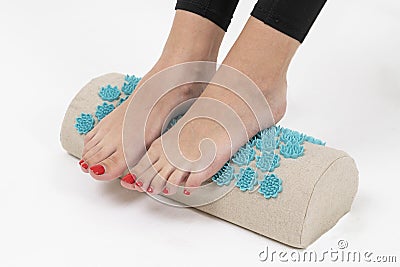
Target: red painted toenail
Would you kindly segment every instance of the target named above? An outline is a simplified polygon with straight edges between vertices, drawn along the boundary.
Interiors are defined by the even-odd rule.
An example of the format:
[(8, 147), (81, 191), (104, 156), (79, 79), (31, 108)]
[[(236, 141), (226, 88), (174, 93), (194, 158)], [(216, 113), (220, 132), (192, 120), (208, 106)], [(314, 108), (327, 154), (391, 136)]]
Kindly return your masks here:
[(168, 188), (164, 188), (163, 191), (164, 194), (168, 194), (169, 193)]
[(134, 184), (135, 180), (136, 177), (133, 175), (129, 173), (127, 175), (122, 178), (122, 182), (123, 181), (130, 184)]
[(96, 175), (101, 175), (105, 173), (105, 170), (103, 166), (101, 165), (95, 165), (91, 167), (90, 166), (90, 170)]
[(81, 166), (84, 161), (82, 158), (79, 162), (79, 166), (80, 164)]
[(189, 191), (186, 189), (184, 189), (183, 193), (186, 195), (190, 195), (190, 191)]
[(87, 163), (83, 163), (82, 165), (81, 163), (81, 167), (85, 169), (88, 169), (88, 164)]
[(136, 184), (137, 186), (142, 187), (143, 186), (143, 182), (139, 181), (137, 181)]
[(148, 187), (147, 192), (149, 193), (153, 193), (153, 188), (152, 187)]

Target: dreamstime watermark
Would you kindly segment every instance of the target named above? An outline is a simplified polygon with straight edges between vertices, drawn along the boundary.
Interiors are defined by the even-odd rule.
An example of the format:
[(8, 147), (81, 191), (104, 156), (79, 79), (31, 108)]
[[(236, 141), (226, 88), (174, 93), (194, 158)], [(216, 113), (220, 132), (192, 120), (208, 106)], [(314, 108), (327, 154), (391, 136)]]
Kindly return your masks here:
[(288, 262), (292, 263), (329, 262), (375, 263), (398, 263), (398, 258), (394, 255), (380, 255), (368, 250), (353, 250), (348, 248), (349, 245), (347, 241), (342, 239), (337, 242), (337, 247), (318, 252), (313, 250), (271, 250), (267, 245), (258, 255), (260, 261), (265, 262)]

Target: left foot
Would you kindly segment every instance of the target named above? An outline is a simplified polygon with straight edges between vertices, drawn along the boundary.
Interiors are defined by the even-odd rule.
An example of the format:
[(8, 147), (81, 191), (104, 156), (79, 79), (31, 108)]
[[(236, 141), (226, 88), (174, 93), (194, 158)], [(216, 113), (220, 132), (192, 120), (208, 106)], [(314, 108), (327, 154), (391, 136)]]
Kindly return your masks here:
[[(273, 122), (267, 117), (272, 116), (275, 123), (283, 117), (286, 109), (286, 75), (289, 63), (299, 45), (299, 42), (277, 31), (254, 18), (251, 17), (223, 64), (238, 70), (246, 75), (258, 86), (269, 105), (271, 114), (266, 113), (261, 122), (256, 120), (253, 111), (240, 96), (229, 90), (213, 84), (208, 85), (200, 97), (176, 125), (170, 130), (152, 143), (146, 154), (130, 172), (136, 176), (136, 185), (143, 190), (153, 194), (163, 193), (168, 194), (174, 194), (180, 185), (184, 185), (184, 194), (189, 195), (192, 189), (199, 186), (219, 170), (241, 146), (260, 130), (272, 126)], [(235, 113), (245, 129), (245, 135), (241, 134), (239, 139), (231, 138), (232, 133), (227, 132), (225, 128), (218, 122), (213, 106), (207, 106), (209, 100), (221, 103), (230, 108)], [(170, 161), (176, 158), (165, 154), (164, 147), (177, 142), (179, 150), (189, 164), (178, 166)], [(203, 149), (199, 152), (200, 145), (204, 139), (211, 139), (214, 143), (216, 149)], [(208, 158), (210, 164), (200, 170), (197, 165), (193, 170), (195, 164), (191, 164), (200, 158)], [(228, 124), (237, 125), (237, 120), (230, 116)], [(255, 92), (252, 99), (253, 103), (257, 101)], [(222, 72), (218, 71), (217, 75)]]
[[(225, 32), (212, 22), (196, 14), (187, 11), (177, 10), (170, 33), (160, 58), (152, 69), (142, 79), (130, 98), (119, 106), (99, 123), (85, 138), (82, 160), (80, 164), (83, 171), (89, 172), (92, 177), (98, 180), (112, 180), (121, 176), (129, 166), (136, 164), (145, 153), (148, 146), (161, 135), (161, 129), (170, 112), (182, 103), (199, 96), (204, 86), (200, 84), (182, 85), (170, 91), (161, 97), (162, 87), (150, 82), (151, 78), (158, 73), (175, 65), (187, 62), (198, 61), (216, 61), (220, 45)], [(125, 144), (134, 149), (129, 150), (129, 160), (126, 161), (123, 144), (123, 129), (125, 115), (132, 112), (127, 110), (131, 102), (137, 103), (139, 100), (141, 105), (133, 107), (134, 116), (130, 117), (130, 124), (135, 128), (140, 125), (141, 119), (148, 115), (145, 130), (146, 134), (143, 138), (136, 130)], [(134, 187), (132, 177), (127, 177), (121, 181), (122, 185), (130, 189)], [(147, 103), (147, 96), (152, 97), (161, 96), (160, 100), (155, 103)], [(151, 88), (145, 86), (146, 83), (155, 85)], [(177, 77), (183, 76), (183, 73), (176, 73)], [(144, 88), (152, 89), (143, 93)]]

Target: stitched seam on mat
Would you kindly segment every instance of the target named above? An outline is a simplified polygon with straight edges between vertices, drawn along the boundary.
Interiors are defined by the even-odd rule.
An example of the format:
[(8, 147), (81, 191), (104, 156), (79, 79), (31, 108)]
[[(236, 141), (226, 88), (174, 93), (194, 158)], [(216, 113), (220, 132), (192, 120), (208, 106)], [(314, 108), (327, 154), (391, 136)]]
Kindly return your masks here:
[(304, 215), (303, 219), (303, 223), (300, 235), (300, 245), (302, 245), (302, 240), (304, 228), (305, 221), (307, 214), (310, 202), (315, 190), (316, 185), (317, 185), (321, 178), (333, 165), (334, 164), (339, 160), (346, 158), (351, 158), (348, 156), (343, 156), (334, 160), (323, 172), (319, 177), (314, 185), (314, 186), (311, 193), (310, 197), (307, 203), (307, 208)]

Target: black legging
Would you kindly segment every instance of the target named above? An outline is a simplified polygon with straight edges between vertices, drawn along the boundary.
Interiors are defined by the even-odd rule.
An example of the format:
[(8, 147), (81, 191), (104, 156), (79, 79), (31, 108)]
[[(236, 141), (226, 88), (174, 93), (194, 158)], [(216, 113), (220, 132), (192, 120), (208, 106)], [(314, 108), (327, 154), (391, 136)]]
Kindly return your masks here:
[[(258, 0), (251, 14), (254, 17), (281, 32), (303, 43), (303, 41), (326, 1), (327, 0)], [(226, 31), (230, 23), (239, 0), (177, 0), (176, 9), (186, 10), (204, 17), (210, 20)]]

